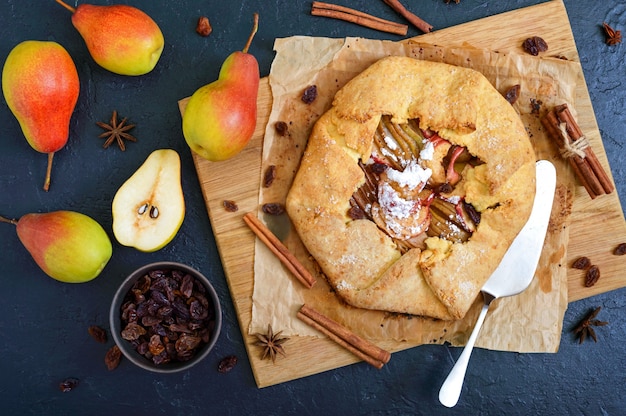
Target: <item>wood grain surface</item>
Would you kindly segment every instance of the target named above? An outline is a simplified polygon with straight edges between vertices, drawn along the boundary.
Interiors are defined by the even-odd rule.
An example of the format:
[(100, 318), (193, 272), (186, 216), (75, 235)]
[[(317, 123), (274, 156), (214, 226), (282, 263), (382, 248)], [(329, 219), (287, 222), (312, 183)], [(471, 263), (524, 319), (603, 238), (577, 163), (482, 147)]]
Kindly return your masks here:
[[(194, 154), (194, 161), (216, 241), (258, 388), (264, 387), (322, 372), (357, 362), (356, 357), (326, 338), (293, 337), (289, 342), (289, 355), (273, 363), (269, 360), (260, 360), (260, 349), (253, 345), (254, 337), (247, 334), (252, 314), (252, 299), (254, 275), (254, 251), (255, 237), (242, 220), (244, 213), (257, 210), (263, 136), (272, 105), (272, 97), (268, 79), (263, 78), (260, 85), (258, 103), (258, 123), (252, 140), (243, 152), (227, 162), (208, 162)], [(592, 201), (580, 185), (576, 190), (574, 201), (568, 250), (568, 264), (561, 265), (568, 268), (569, 302), (626, 286), (626, 278), (620, 273), (626, 267), (626, 256), (615, 256), (612, 252), (616, 245), (626, 241), (626, 224), (617, 193), (605, 195)], [(416, 38), (420, 42), (434, 43), (446, 46), (470, 45), (475, 47), (522, 52), (521, 45), (524, 39), (532, 35), (542, 36), (549, 43), (550, 54), (563, 56), (570, 60), (580, 61), (563, 1), (555, 0), (430, 33)], [(582, 72), (577, 90), (576, 107), (578, 114), (578, 123), (589, 139), (600, 161), (610, 174), (608, 163)], [(583, 272), (570, 268), (570, 263), (580, 255), (587, 256), (600, 267), (602, 275), (598, 283), (592, 288), (585, 288)], [(389, 341), (377, 344), (393, 352), (413, 347), (412, 343)], [(223, 200), (234, 200), (240, 210), (233, 214), (223, 208)], [(182, 113), (188, 99), (182, 99), (178, 104)]]

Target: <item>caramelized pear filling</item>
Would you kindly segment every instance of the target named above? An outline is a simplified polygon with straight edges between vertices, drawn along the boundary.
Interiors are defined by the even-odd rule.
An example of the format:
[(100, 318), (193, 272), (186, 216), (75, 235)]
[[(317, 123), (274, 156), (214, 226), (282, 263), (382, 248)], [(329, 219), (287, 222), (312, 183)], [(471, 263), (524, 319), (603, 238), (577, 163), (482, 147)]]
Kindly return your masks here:
[(424, 239), (430, 236), (436, 236), (455, 243), (468, 241), (480, 221), (480, 213), (455, 192), (456, 187), (462, 179), (464, 169), (476, 166), (482, 162), (464, 147), (452, 144), (433, 131), (420, 129), (418, 120), (411, 120), (402, 124), (392, 122), (390, 116), (385, 115), (381, 119), (374, 137), (374, 144), (370, 160), (359, 162), (365, 178), (363, 185), (352, 195), (348, 215), (353, 219), (369, 219), (392, 238), (403, 253), (415, 247), (424, 248)]

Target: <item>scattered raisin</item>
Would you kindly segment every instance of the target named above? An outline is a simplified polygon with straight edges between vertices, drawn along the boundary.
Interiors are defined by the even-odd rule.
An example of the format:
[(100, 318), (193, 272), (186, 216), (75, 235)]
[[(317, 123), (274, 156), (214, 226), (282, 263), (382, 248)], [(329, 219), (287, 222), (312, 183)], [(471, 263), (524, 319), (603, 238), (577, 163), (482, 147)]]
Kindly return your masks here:
[(235, 201), (229, 200), (224, 200), (223, 203), (223, 205), (226, 211), (231, 212), (237, 212), (238, 210), (238, 206)]
[(540, 52), (544, 52), (548, 50), (548, 45), (543, 38), (536, 36), (528, 38), (523, 42), (522, 46), (525, 51), (533, 56), (537, 56)]
[(615, 248), (614, 253), (616, 255), (621, 255), (619, 256), (626, 254), (626, 243), (621, 243)]
[(234, 355), (224, 357), (219, 363), (218, 366), (218, 372), (222, 373), (226, 373), (230, 371), (234, 368), (237, 363), (237, 357)]
[(121, 358), (121, 351), (117, 345), (113, 345), (107, 352), (105, 356), (105, 364), (108, 370), (111, 371), (115, 369), (119, 365)]
[(205, 16), (201, 16), (198, 21), (196, 28), (196, 32), (200, 35), (205, 37), (209, 35), (212, 31), (212, 27), (210, 24), (209, 19)]
[(288, 132), (288, 125), (286, 122), (282, 121), (277, 121), (274, 126), (276, 131), (278, 135), (282, 136), (286, 136)]
[(572, 268), (583, 270), (587, 269), (591, 264), (591, 262), (589, 258), (585, 256), (582, 256), (575, 260), (572, 264)]
[(505, 93), (504, 96), (507, 101), (512, 105), (516, 102), (519, 97), (521, 87), (518, 83), (508, 89)]
[(267, 214), (270, 215), (275, 215), (275, 216), (283, 214), (285, 211), (285, 209), (283, 205), (279, 203), (267, 203), (262, 206), (262, 211)]
[(311, 104), (317, 97), (317, 87), (316, 85), (312, 85), (308, 87), (304, 90), (304, 91), (301, 98), (304, 103), (307, 104)]
[(59, 389), (63, 392), (69, 392), (78, 386), (79, 382), (80, 381), (76, 378), (68, 378), (59, 383)]
[(89, 334), (98, 342), (103, 344), (107, 342), (107, 336), (106, 331), (102, 328), (98, 326), (94, 325), (93, 325), (88, 328), (88, 330)]
[(585, 285), (586, 287), (590, 287), (596, 284), (600, 277), (600, 272), (598, 266), (594, 265), (592, 265), (587, 271), (585, 278)]
[(264, 175), (263, 186), (266, 188), (270, 187), (274, 181), (276, 177), (276, 166), (274, 165), (270, 165), (266, 170)]

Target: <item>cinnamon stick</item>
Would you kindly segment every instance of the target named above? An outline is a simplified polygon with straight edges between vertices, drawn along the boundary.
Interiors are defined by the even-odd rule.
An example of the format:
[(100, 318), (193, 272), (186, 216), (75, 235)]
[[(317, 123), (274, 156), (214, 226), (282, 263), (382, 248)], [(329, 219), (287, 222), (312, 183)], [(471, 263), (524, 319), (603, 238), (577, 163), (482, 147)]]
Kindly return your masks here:
[(395, 11), (406, 19), (417, 28), (426, 34), (432, 30), (432, 26), (416, 15), (410, 12), (397, 0), (382, 0)]
[(323, 333), (331, 339), (357, 356), (375, 367), (380, 369), (385, 364), (389, 362), (391, 355), (389, 352), (360, 337), (338, 323), (322, 314), (309, 306), (303, 305), (298, 312), (297, 317), (309, 325)]
[(279, 259), (300, 282), (309, 289), (315, 284), (316, 280), (302, 264), (274, 234), (260, 221), (251, 213), (248, 213), (243, 216), (244, 221), (255, 234)]
[(357, 24), (362, 26), (381, 31), (401, 35), (406, 35), (408, 31), (408, 26), (376, 17), (360, 11), (346, 7), (328, 3), (313, 1), (310, 15), (327, 17), (346, 21)]

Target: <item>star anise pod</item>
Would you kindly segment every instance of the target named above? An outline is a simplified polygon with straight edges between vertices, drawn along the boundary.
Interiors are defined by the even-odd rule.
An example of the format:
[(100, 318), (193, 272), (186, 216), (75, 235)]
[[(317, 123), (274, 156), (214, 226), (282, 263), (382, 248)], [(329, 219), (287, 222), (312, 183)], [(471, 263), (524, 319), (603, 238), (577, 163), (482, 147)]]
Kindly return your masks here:
[(124, 140), (136, 142), (136, 138), (129, 134), (128, 131), (136, 126), (133, 124), (126, 124), (127, 118), (123, 118), (118, 124), (117, 111), (114, 110), (109, 124), (102, 122), (95, 122), (98, 126), (106, 130), (105, 132), (99, 135), (99, 138), (107, 138), (102, 148), (107, 148), (115, 141), (116, 141), (121, 150), (125, 152), (125, 145)]
[(593, 326), (604, 326), (608, 324), (608, 322), (595, 319), (599, 313), (602, 307), (598, 307), (588, 314), (577, 326), (573, 332), (579, 336), (579, 344), (583, 343), (588, 335), (597, 343), (597, 337)]
[(286, 353), (282, 345), (290, 338), (284, 337), (280, 337), (282, 331), (274, 333), (272, 328), (270, 324), (268, 324), (268, 329), (266, 334), (255, 333), (257, 340), (254, 344), (265, 348), (261, 359), (269, 357), (274, 363), (278, 353), (286, 357)]
[(611, 46), (616, 45), (621, 42), (622, 38), (621, 31), (617, 30), (615, 30), (610, 26), (608, 24), (604, 22), (603, 27), (607, 36), (606, 43)]

